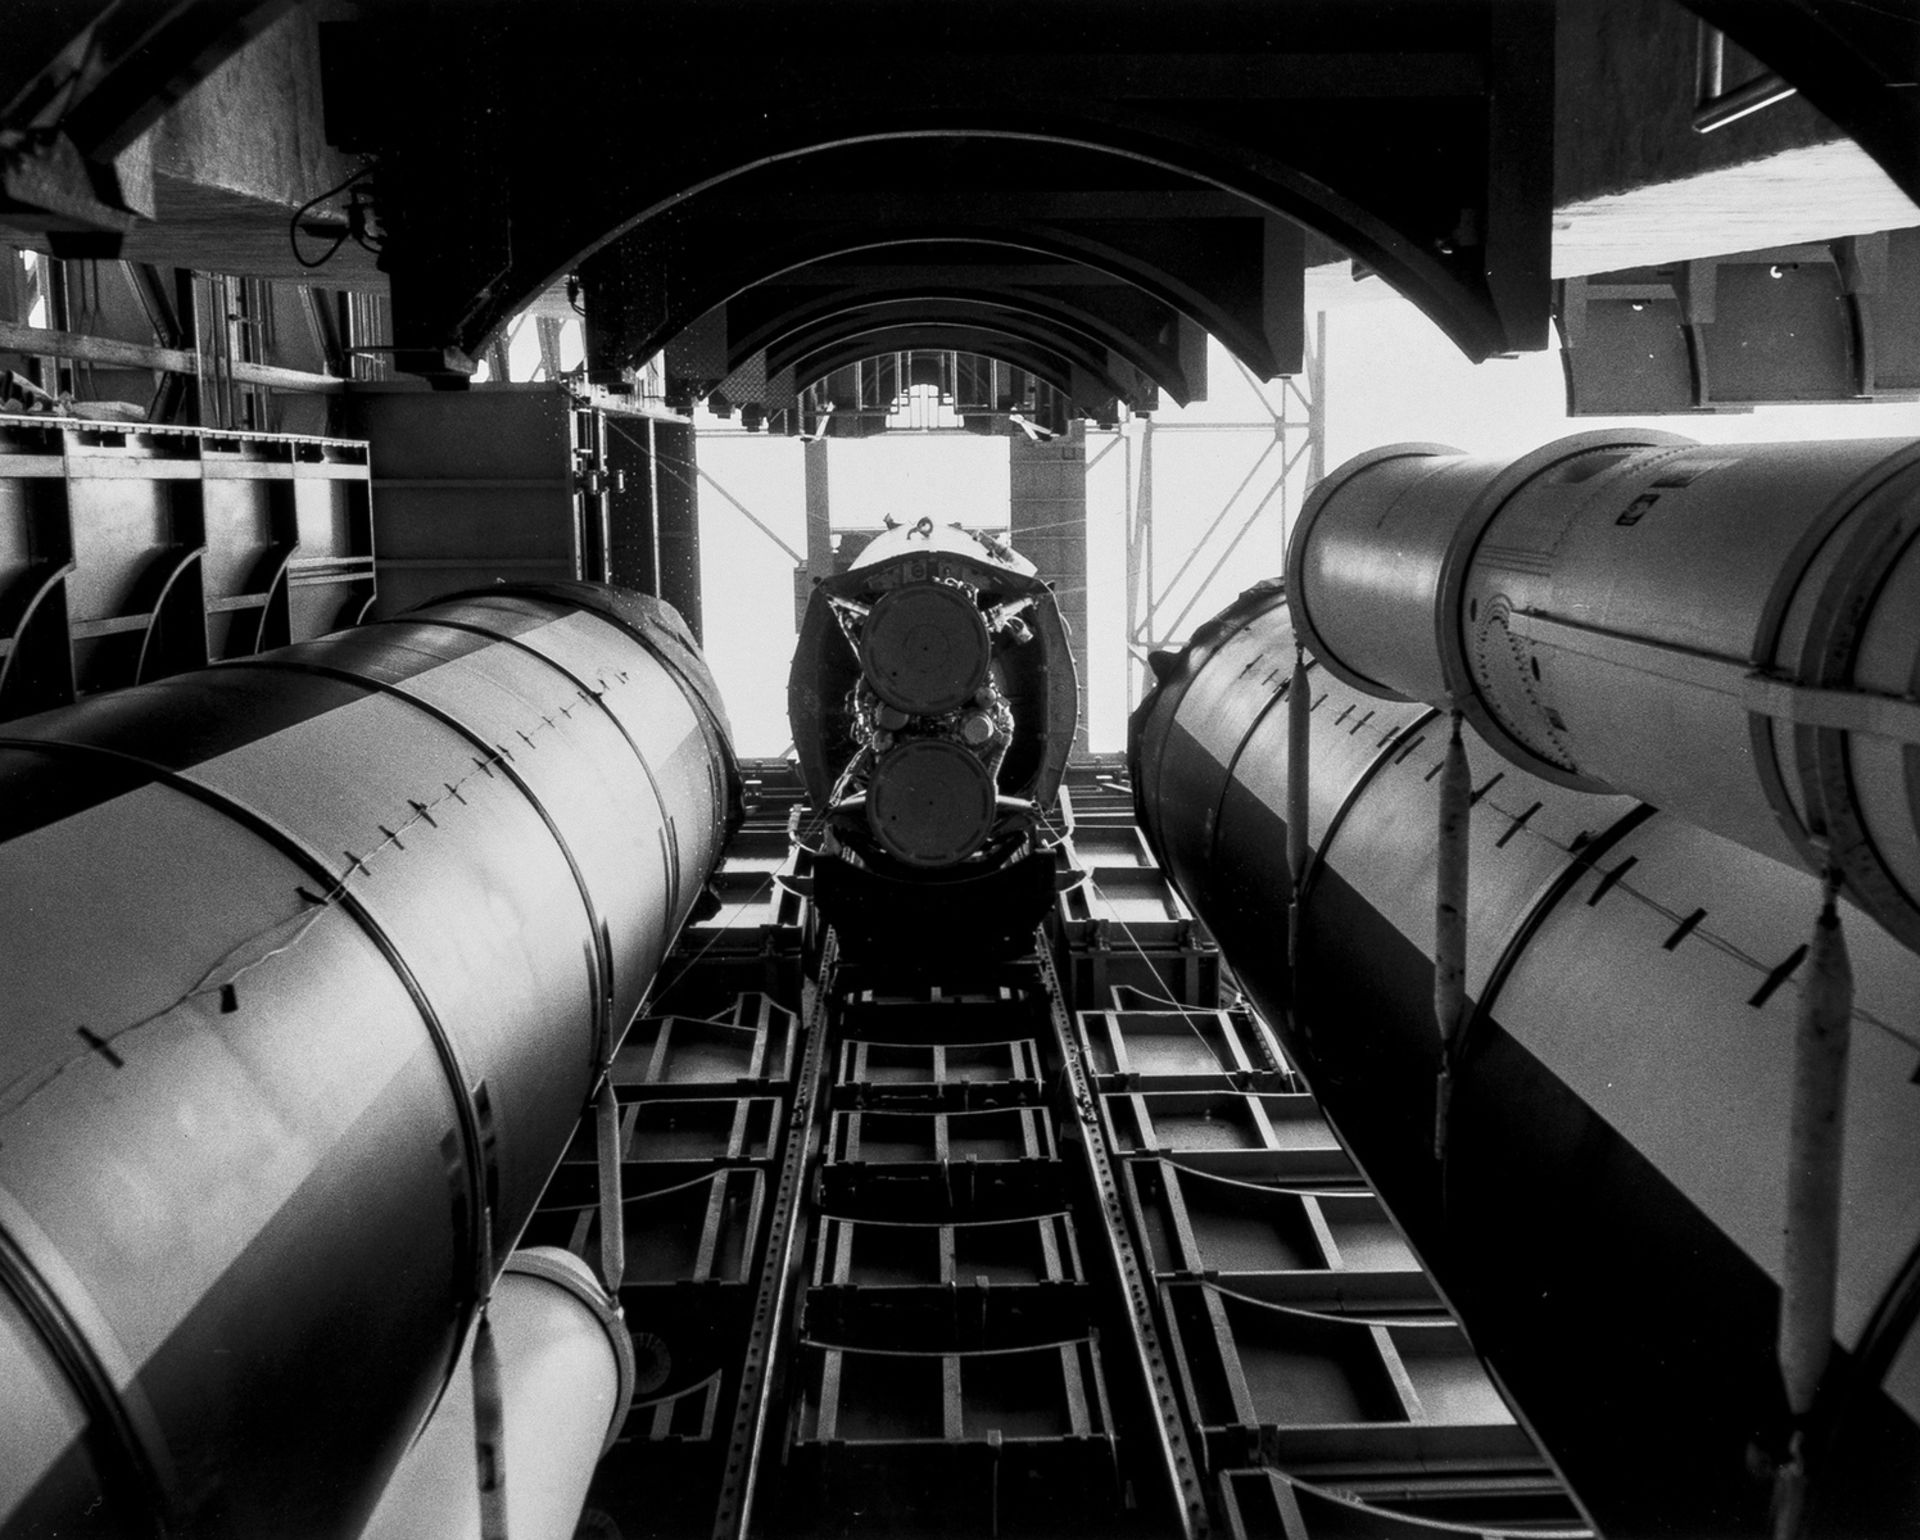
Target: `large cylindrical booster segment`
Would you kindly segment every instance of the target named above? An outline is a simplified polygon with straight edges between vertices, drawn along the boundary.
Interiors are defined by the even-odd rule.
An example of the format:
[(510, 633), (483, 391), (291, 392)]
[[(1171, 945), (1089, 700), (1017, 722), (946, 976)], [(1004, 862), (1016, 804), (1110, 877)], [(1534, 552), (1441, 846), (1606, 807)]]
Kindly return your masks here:
[[(1467, 728), (1470, 801), (1464, 1008), (1442, 1159), (1436, 1157), (1435, 893), (1448, 718), (1428, 705), (1367, 696), (1317, 662), (1308, 668), (1307, 858), (1299, 889), (1299, 969), (1288, 976), (1290, 709), (1297, 636), (1277, 584), (1250, 593), (1159, 668), (1161, 682), (1134, 719), (1130, 753), (1139, 817), (1164, 866), (1217, 937), (1242, 986), (1281, 1031), (1336, 1128), (1445, 1290), (1478, 1348), (1608, 1537), (1770, 1536), (1770, 1469), (1792, 1432), (1777, 1355), (1797, 1023), (1821, 881), (1627, 797), (1585, 791), (1515, 765)], [(1808, 1442), (1816, 1449), (1810, 1536), (1904, 1534), (1920, 1515), (1920, 1086), (1920, 959), (1842, 902), (1854, 979), (1832, 1360)]]
[[(496, 1285), (487, 1312), (500, 1368), (507, 1531), (512, 1540), (573, 1540), (595, 1465), (624, 1422), (635, 1373), (633, 1346), (625, 1322), (586, 1264), (569, 1252), (548, 1246), (515, 1251)], [(464, 1364), (383, 1495), (360, 1540), (480, 1540), (484, 1525), (475, 1473), (476, 1419), (472, 1377)]]
[(1836, 864), (1857, 904), (1913, 949), (1920, 941), (1920, 442), (1889, 439), (1706, 447), (1660, 432), (1610, 430), (1573, 435), (1509, 463), (1415, 443), (1357, 457), (1320, 483), (1304, 508), (1289, 551), (1288, 588), (1304, 644), (1339, 679), (1373, 695), (1459, 705), (1487, 742), (1515, 763), (1556, 784), (1629, 793), (1762, 853), (1816, 871)]
[(737, 780), (713, 683), (674, 612), (639, 597), (572, 583), (457, 596), (395, 619), (0, 727), (0, 1479), (0, 1534), (309, 1535), (355, 1533), (452, 1374), (475, 1307), (518, 1237), (607, 1060), (715, 865), (737, 807)]

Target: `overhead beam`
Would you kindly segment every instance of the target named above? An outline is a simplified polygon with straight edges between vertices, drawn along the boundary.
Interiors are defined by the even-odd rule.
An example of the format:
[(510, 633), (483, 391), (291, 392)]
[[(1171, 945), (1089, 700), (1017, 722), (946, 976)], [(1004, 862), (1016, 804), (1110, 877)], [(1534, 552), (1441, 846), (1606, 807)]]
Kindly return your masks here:
[[(66, 358), (102, 366), (152, 370), (163, 373), (193, 375), (200, 373), (200, 359), (194, 351), (27, 326), (16, 322), (0, 321), (0, 351)], [(334, 393), (343, 390), (347, 382), (335, 376), (236, 360), (222, 366), (233, 382), (293, 393)]]
[(906, 80), (929, 101), (986, 93), (1045, 98), (1060, 93), (1063, 83), (1111, 101), (1250, 101), (1402, 98), (1417, 95), (1439, 100), (1478, 97), (1487, 87), (1484, 57), (1466, 51), (1296, 53), (1062, 52), (1022, 50), (948, 51), (933, 71), (923, 49), (862, 48), (797, 59), (783, 53), (733, 53), (725, 70), (713, 71), (711, 56), (663, 51), (648, 62), (645, 92), (648, 101), (760, 100), (771, 94), (789, 94), (799, 85), (835, 97), (882, 98), (896, 96)]

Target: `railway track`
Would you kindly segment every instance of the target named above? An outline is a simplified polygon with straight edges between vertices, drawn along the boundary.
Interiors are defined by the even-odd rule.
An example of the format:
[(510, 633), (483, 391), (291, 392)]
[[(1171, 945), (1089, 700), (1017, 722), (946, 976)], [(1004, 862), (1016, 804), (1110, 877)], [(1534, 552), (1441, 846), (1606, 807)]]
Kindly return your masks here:
[[(615, 1062), (625, 1267), (620, 1296), (641, 1365), (626, 1428), (600, 1467), (583, 1536), (705, 1536), (1338, 1535), (1434, 1535), (1463, 1520), (1488, 1533), (1579, 1535), (1587, 1530), (1259, 1020), (1222, 1002), (1218, 962), (1134, 834), (1122, 788), (1094, 781), (1078, 790), (1074, 887), (1024, 958), (929, 973), (848, 962), (806, 909), (804, 867), (784, 845), (796, 821), (767, 793), (718, 880), (721, 912), (686, 936), (657, 1011), (634, 1025)], [(599, 1258), (604, 1183), (595, 1128), (585, 1124), (528, 1237)]]

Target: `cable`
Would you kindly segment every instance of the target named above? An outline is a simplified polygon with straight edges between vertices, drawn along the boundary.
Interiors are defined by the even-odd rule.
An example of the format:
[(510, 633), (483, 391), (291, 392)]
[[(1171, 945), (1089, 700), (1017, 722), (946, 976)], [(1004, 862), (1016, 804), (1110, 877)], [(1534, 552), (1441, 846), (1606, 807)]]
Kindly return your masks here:
[(1460, 1540), (1592, 1540), (1594, 1532), (1583, 1523), (1573, 1527), (1511, 1529), (1477, 1524), (1469, 1525), (1419, 1517), (1369, 1499), (1357, 1493), (1334, 1486), (1316, 1484), (1291, 1472), (1274, 1469), (1270, 1474), (1292, 1487), (1370, 1517), (1380, 1517), (1420, 1526), (1420, 1532), (1437, 1536), (1458, 1536)]
[[(1153, 1003), (1164, 1005), (1181, 1014), (1183, 1019), (1212, 1057), (1218, 1058), (1212, 1045), (1191, 1018), (1191, 1013), (1209, 1009), (1185, 1004), (1136, 986), (1128, 985), (1134, 994)], [(1116, 909), (1113, 914), (1113, 919), (1155, 979), (1160, 978), (1152, 959)], [(1041, 823), (1057, 841), (1068, 841), (1069, 837), (1061, 831), (1044, 808), (1040, 813)], [(1089, 871), (1085, 879), (1088, 886), (1109, 908), (1113, 907)], [(1230, 1072), (1222, 1064), (1222, 1073)]]
[(1272, 1312), (1296, 1317), (1368, 1327), (1378, 1326), (1390, 1328), (1411, 1326), (1424, 1329), (1456, 1325), (1453, 1319), (1438, 1302), (1424, 1302), (1421, 1310), (1403, 1315), (1373, 1316), (1347, 1312), (1321, 1310), (1299, 1305), (1264, 1299), (1224, 1286), (1214, 1279), (1203, 1277), (1193, 1280), (1217, 1294)]
[(1163, 1151), (1153, 1154), (1150, 1158), (1183, 1174), (1247, 1189), (1262, 1194), (1277, 1194), (1305, 1198), (1328, 1198), (1343, 1199), (1364, 1197), (1378, 1202), (1377, 1196), (1368, 1188), (1327, 1186), (1307, 1187), (1286, 1186), (1246, 1180), (1184, 1163), (1174, 1156)]
[[(483, 775), (492, 778), (492, 765), (506, 763), (503, 754), (496, 751), (432, 798), (409, 802), (410, 815), (391, 827), (375, 823), (384, 838), (350, 859), (344, 870), (321, 895), (305, 895), (302, 909), (266, 924), (228, 948), (193, 983), (153, 1012), (104, 1034), (81, 1029), (83, 1049), (57, 1063), (25, 1071), (0, 1088), (0, 1119), (20, 1111), (70, 1068), (99, 1054), (114, 1060), (112, 1045), (121, 1039), (159, 1023), (197, 998), (217, 997), (222, 1015), (237, 1009), (235, 990), (240, 978), (274, 958), (289, 954), (306, 941), (321, 919), (340, 904), (355, 873), (366, 873), (369, 860), (390, 850), (406, 851), (402, 836), (421, 823), (432, 823), (434, 813), (449, 817), (448, 804), (466, 805), (460, 790)], [(257, 957), (235, 964), (235, 958), (293, 927), (293, 934)], [(545, 712), (520, 734), (531, 744), (533, 736), (559, 725)], [(583, 689), (572, 692), (586, 702), (595, 698)], [(43, 1069), (41, 1077), (30, 1085), (22, 1084)]]
[(718, 927), (698, 952), (684, 962), (675, 976), (675, 981), (693, 968), (764, 894), (773, 885), (775, 874), (769, 872), (746, 899), (737, 906), (734, 913)]
[[(671, 982), (676, 983), (690, 971), (754, 905), (774, 883), (778, 873), (769, 871), (744, 902), (739, 904), (733, 914), (719, 926), (698, 951), (681, 963)], [(812, 823), (796, 836), (796, 843), (803, 841), (823, 824), (826, 814), (817, 812)]]
[(352, 235), (366, 250), (375, 251), (379, 249), (356, 234), (352, 217), (321, 256), (311, 261), (302, 255), (299, 246), (300, 225), (303, 218), (318, 205), (340, 194), (370, 174), (375, 168), (371, 164), (358, 170), (342, 182), (309, 200), (295, 211), (289, 222), (289, 242), (294, 259), (303, 269), (317, 269), (329, 261)]

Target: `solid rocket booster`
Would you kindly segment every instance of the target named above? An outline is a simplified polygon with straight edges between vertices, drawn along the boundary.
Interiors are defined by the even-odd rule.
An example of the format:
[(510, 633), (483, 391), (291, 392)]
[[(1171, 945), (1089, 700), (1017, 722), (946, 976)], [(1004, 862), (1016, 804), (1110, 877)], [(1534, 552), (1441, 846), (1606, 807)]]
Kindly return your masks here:
[(713, 868), (738, 808), (737, 779), (714, 686), (677, 615), (654, 601), (577, 583), (456, 596), (387, 622), (90, 700), (0, 728), (0, 1386), (0, 1530), (9, 1535), (175, 1532), (240, 1536), (356, 1533), (455, 1369), (476, 1306), (508, 1257), (610, 1054)]
[[(1794, 1431), (1777, 1358), (1801, 973), (1822, 895), (1815, 827), (1841, 868), (1853, 986), (1831, 1363), (1807, 1438), (1815, 1473), (1808, 1534), (1880, 1535), (1920, 1518), (1920, 1177), (1919, 957), (1903, 943), (1905, 889), (1860, 874), (1901, 872), (1912, 840), (1900, 680), (1916, 660), (1911, 445), (1862, 444), (1713, 449), (1614, 434), (1581, 435), (1505, 468), (1421, 445), (1377, 452), (1333, 473), (1302, 514), (1286, 585), (1255, 588), (1156, 668), (1161, 682), (1134, 719), (1131, 754), (1140, 822), (1256, 1002), (1283, 1030), (1322, 1103), (1573, 1489), (1609, 1536), (1770, 1534), (1771, 1472)], [(1471, 790), (1464, 1007), (1444, 1149), (1436, 1157), (1434, 1106), (1442, 1050), (1433, 1009), (1438, 798), (1452, 704), (1464, 709)], [(1305, 786), (1289, 744), (1289, 679), (1310, 691)], [(1297, 891), (1288, 874), (1289, 794), (1305, 791), (1307, 850)], [(1301, 944), (1293, 972), (1283, 942), (1296, 897)], [(1823, 762), (1852, 766), (1846, 781), (1821, 779)]]

